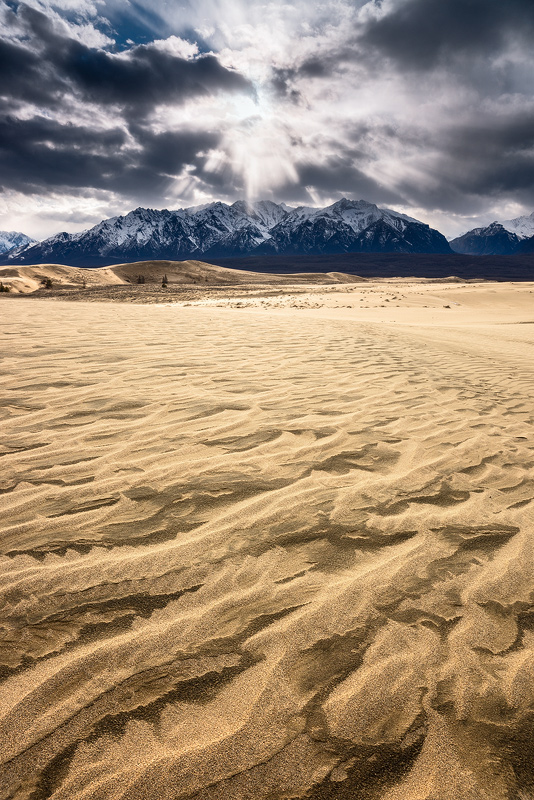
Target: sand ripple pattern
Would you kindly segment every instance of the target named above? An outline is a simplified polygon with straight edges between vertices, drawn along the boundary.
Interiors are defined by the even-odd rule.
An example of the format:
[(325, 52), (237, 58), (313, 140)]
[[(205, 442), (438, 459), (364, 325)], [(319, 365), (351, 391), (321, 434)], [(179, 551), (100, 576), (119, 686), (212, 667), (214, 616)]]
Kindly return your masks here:
[(532, 379), (523, 356), (533, 341), (532, 326), (514, 327), (497, 349), (498, 325), (474, 337), (373, 324), (232, 310), (71, 304), (23, 300), (3, 304), (0, 407), (1, 605), (0, 740), (3, 800), (271, 800), (282, 798), (469, 800), (534, 797), (534, 620)]

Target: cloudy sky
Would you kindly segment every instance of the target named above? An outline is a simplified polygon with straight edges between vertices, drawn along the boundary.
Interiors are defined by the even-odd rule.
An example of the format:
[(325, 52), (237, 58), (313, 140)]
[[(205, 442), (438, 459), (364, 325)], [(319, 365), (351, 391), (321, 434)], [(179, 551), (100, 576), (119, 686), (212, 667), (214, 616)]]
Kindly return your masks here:
[(342, 197), (361, 198), (404, 211), (452, 235), (497, 218), (507, 218), (534, 211), (534, 3), (530, 0), (70, 0), (0, 0), (0, 229), (17, 229), (41, 239), (61, 230), (76, 231), (136, 207), (175, 208), (217, 200), (270, 199), (290, 204), (325, 205)]

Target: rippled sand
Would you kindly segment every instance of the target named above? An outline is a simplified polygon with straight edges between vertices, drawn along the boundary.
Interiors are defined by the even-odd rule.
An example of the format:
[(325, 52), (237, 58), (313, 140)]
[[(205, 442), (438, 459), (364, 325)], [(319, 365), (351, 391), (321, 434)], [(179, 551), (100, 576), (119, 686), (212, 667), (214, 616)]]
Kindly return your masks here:
[(0, 797), (27, 800), (276, 800), (280, 798), (414, 800), (524, 799), (534, 797), (534, 571), (532, 514), (534, 493), (533, 392), (534, 285), (433, 288), (432, 302), (415, 286), (395, 309), (382, 310), (379, 295), (344, 303), (319, 294), (297, 306), (259, 299), (250, 306), (154, 306), (76, 303), (10, 298), (0, 304), (2, 334), (0, 460), (1, 629), (0, 745), (3, 767)]

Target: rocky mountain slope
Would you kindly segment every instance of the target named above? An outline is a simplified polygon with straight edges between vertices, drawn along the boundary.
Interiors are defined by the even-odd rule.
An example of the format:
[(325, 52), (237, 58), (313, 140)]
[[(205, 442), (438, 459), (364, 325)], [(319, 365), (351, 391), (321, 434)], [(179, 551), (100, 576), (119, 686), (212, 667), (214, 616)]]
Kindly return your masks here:
[(488, 226), (473, 229), (451, 241), (450, 245), (453, 251), (464, 254), (477, 255), (509, 255), (517, 253), (534, 253), (534, 211), (532, 214), (518, 217), (514, 219), (502, 221), (495, 221)]
[(89, 230), (74, 234), (60, 233), (38, 244), (22, 245), (3, 257), (2, 264), (32, 264), (50, 262), (84, 266), (94, 266), (140, 260), (167, 259), (173, 260), (223, 258), (249, 255), (330, 254), (355, 252), (388, 253), (451, 253), (450, 248), (444, 236), (420, 221), (389, 209), (382, 209), (371, 203), (343, 199), (323, 209), (305, 207), (293, 208), (267, 201), (248, 204), (242, 201), (229, 205), (219, 202), (204, 206), (171, 211), (139, 208), (125, 215), (105, 220)]

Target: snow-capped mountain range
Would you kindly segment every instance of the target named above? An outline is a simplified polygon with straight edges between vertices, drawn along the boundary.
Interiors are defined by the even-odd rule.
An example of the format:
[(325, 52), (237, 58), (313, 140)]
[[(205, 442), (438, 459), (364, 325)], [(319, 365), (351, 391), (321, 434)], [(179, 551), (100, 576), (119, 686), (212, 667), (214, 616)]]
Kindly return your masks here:
[(21, 244), (0, 257), (3, 263), (31, 264), (49, 262), (81, 266), (95, 266), (141, 260), (167, 259), (171, 260), (220, 258), (252, 255), (301, 254), (332, 254), (352, 252), (451, 253), (450, 247), (444, 236), (424, 223), (401, 213), (361, 200), (357, 201), (343, 199), (325, 208), (291, 207), (269, 201), (250, 203), (238, 201), (230, 205), (220, 202), (172, 211), (139, 208), (125, 215), (104, 220), (89, 230), (74, 234), (60, 233), (39, 243)]
[(350, 253), (461, 253), (471, 255), (508, 255), (518, 253), (534, 253), (534, 213), (473, 229), (449, 242), (437, 231), (409, 216), (362, 200), (356, 201), (344, 199), (324, 208), (293, 207), (268, 201), (249, 203), (238, 201), (230, 205), (220, 202), (170, 211), (138, 208), (125, 215), (104, 220), (89, 230), (74, 234), (60, 233), (39, 243), (19, 232), (0, 232), (0, 264), (66, 263), (75, 266), (97, 266), (131, 261), (160, 259), (181, 260), (192, 258), (203, 260), (255, 255), (308, 255)]
[(534, 253), (534, 211), (533, 214), (518, 217), (510, 220), (496, 221), (485, 227), (476, 228), (450, 241), (450, 246), (455, 252), (473, 255), (509, 255), (517, 253)]
[(14, 248), (23, 247), (36, 243), (36, 240), (22, 233), (15, 231), (0, 231), (0, 254), (4, 254)]

